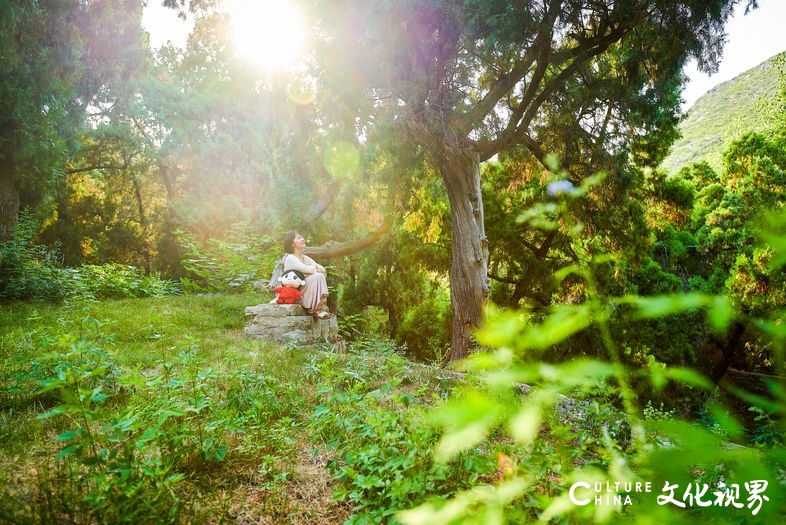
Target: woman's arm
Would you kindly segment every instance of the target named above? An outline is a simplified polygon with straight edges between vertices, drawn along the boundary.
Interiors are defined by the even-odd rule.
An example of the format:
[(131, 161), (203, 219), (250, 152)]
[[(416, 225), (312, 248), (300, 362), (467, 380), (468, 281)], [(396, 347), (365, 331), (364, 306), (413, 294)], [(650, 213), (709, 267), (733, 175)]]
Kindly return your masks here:
[(304, 259), (305, 263), (309, 265), (313, 265), (316, 269), (316, 272), (322, 273), (326, 273), (326, 271), (324, 267), (317, 263), (312, 259), (304, 254)]
[(297, 270), (305, 274), (312, 274), (318, 272), (318, 265), (311, 259), (304, 257), (304, 260), (310, 264), (305, 264), (298, 259), (294, 254), (287, 254), (284, 260), (284, 267), (285, 271), (292, 270)]

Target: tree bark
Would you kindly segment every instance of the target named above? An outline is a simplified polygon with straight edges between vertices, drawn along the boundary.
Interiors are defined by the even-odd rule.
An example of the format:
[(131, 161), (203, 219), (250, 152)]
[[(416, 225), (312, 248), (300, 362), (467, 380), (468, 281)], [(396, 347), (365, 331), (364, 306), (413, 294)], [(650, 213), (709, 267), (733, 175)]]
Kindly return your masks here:
[(15, 226), (18, 216), (20, 205), (20, 192), (17, 183), (6, 174), (0, 173), (0, 241), (10, 240), (13, 235)]
[(444, 152), (440, 161), (440, 170), (451, 207), (452, 237), (452, 257), (450, 277), (450, 290), (452, 313), (451, 349), (446, 357), (446, 361), (455, 361), (467, 357), (475, 344), (474, 333), (483, 321), (483, 307), (489, 293), (488, 272), (489, 249), (485, 231), (480, 174), (479, 155), (474, 151), (456, 148)]
[(734, 323), (730, 332), (723, 342), (717, 341), (716, 343), (721, 350), (722, 356), (719, 362), (715, 364), (711, 372), (711, 379), (715, 385), (718, 385), (724, 377), (730, 366), (736, 351), (740, 345), (743, 335), (747, 328), (747, 323), (739, 321)]

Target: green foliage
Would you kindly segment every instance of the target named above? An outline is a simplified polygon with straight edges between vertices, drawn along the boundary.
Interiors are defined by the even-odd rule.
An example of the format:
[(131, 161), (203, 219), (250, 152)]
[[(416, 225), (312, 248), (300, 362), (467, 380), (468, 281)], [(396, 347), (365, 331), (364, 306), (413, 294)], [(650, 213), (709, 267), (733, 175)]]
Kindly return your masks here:
[(86, 299), (93, 300), (97, 299), (143, 297), (161, 297), (167, 295), (175, 295), (180, 293), (179, 287), (172, 281), (164, 280), (157, 276), (143, 273), (139, 268), (118, 264), (105, 264), (101, 265), (85, 265), (75, 268), (68, 268), (61, 271), (63, 286), (67, 289), (66, 297), (72, 299)]
[[(762, 231), (778, 231), (778, 224), (767, 224), (762, 218), (783, 207), (786, 160), (783, 155), (783, 137), (778, 134), (745, 133), (732, 142), (724, 154), (723, 170), (717, 174), (706, 162), (686, 167), (677, 176), (686, 189), (695, 188), (695, 197), (691, 207), (689, 199), (677, 207), (662, 194), (652, 202), (648, 215), (655, 237), (652, 254), (653, 262), (630, 276), (638, 293), (663, 293), (679, 289), (711, 295), (725, 294), (737, 310), (746, 314), (770, 319), (784, 301), (786, 287), (783, 270), (769, 262), (778, 253), (774, 248), (781, 242), (771, 233), (762, 235)], [(660, 348), (672, 348), (667, 352), (660, 352), (658, 358), (672, 364), (678, 363), (672, 358), (680, 355), (678, 341), (682, 339), (692, 350), (681, 354), (695, 358), (684, 363), (697, 365), (716, 378), (722, 376), (727, 366), (750, 371), (763, 372), (772, 371), (775, 365), (770, 350), (771, 345), (755, 330), (743, 328), (735, 337), (719, 335), (709, 326), (689, 322), (684, 318), (671, 320), (670, 325), (657, 330), (663, 343)], [(635, 331), (636, 340), (642, 340), (641, 331)], [(655, 348), (653, 343), (645, 338), (650, 348)], [(690, 333), (690, 342), (683, 340)], [(649, 190), (658, 195), (656, 187)]]
[[(360, 254), (341, 264), (344, 271), (337, 276), (338, 300), (342, 313), (349, 316), (345, 328), (354, 328), (356, 333), (347, 333), (352, 339), (363, 333), (370, 335), (376, 330), (383, 335), (393, 338), (403, 345), (408, 355), (419, 360), (432, 360), (442, 355), (449, 338), (450, 303), (447, 285), (442, 277), (442, 261), (432, 259), (439, 250), (439, 233), (409, 230), (430, 214), (429, 210), (420, 210), (409, 217), (405, 228), (397, 229), (386, 239)], [(425, 207), (435, 204), (423, 197)], [(439, 220), (435, 219), (432, 224), (438, 224)]]
[[(663, 270), (662, 266), (651, 259), (640, 267), (632, 277), (632, 279), (636, 284), (639, 293), (643, 295), (658, 295), (676, 292), (682, 288), (682, 281), (676, 276)], [(662, 248), (674, 258), (684, 257), (687, 253), (687, 251), (680, 241), (675, 239)]]
[(38, 224), (29, 214), (23, 212), (15, 226), (15, 233), (11, 240), (0, 243), (0, 298), (20, 300), (28, 299), (45, 300), (60, 300), (64, 299), (85, 300), (132, 297), (157, 297), (179, 293), (179, 288), (172, 282), (154, 275), (146, 274), (136, 267), (117, 264), (85, 265), (74, 268), (65, 268), (61, 266), (57, 250), (33, 243)]
[(281, 348), (236, 336), (243, 323), (242, 308), (257, 299), (254, 295), (211, 295), (72, 302), (64, 306), (16, 302), (0, 310), (0, 515), (16, 523), (71, 521), (85, 522), (192, 523), (223, 519), (240, 512), (254, 520), (280, 522), (331, 515), (339, 521), (372, 522), (427, 499), (429, 494), (456, 491), (494, 475), (494, 451), (474, 450), (450, 468), (434, 464), (431, 456), (436, 440), (436, 429), (423, 426), (423, 406), (445, 398), (454, 381), (448, 373), (406, 360), (393, 341), (386, 339), (356, 339), (346, 354), (324, 353), (314, 349)]
[(397, 334), (397, 340), (406, 347), (406, 354), (419, 361), (434, 362), (440, 362), (447, 353), (450, 342), (450, 303), (447, 291), (432, 285), (432, 291), (423, 301), (407, 310), (402, 321)]
[(90, 3), (68, 0), (57, 2), (33, 2), (13, 0), (4, 2), (0, 19), (0, 52), (4, 58), (0, 67), (0, 75), (6, 80), (0, 87), (0, 106), (4, 131), (0, 139), (0, 178), (3, 188), (3, 206), (0, 212), (0, 238), (7, 239), (17, 210), (28, 206), (39, 212), (46, 209), (62, 183), (70, 162), (83, 145), (83, 136), (98, 128), (135, 95), (127, 92), (145, 62), (146, 50), (139, 4), (122, 0)]
[(263, 231), (303, 229), (315, 220), (310, 206), (304, 207), (303, 202), (316, 203), (323, 199), (329, 201), (336, 194), (326, 195), (325, 190), (334, 182), (323, 165), (322, 152), (318, 146), (324, 138), (312, 123), (316, 113), (315, 104), (298, 104), (287, 95), (287, 84), (299, 81), (285, 74), (271, 77), (239, 58), (231, 41), (230, 21), (221, 2), (189, 2), (185, 10), (194, 9), (194, 27), (184, 48), (167, 45), (158, 50), (148, 78), (141, 88), (144, 131), (156, 144), (151, 157), (165, 166), (164, 180), (168, 183), (168, 200), (175, 228), (191, 232), (201, 241), (210, 238), (236, 241), (226, 236), (240, 222), (252, 223)]
[[(650, 296), (599, 297), (592, 267), (604, 259), (586, 256), (587, 267), (577, 265), (569, 271), (582, 277), (588, 292), (583, 303), (555, 307), (539, 317), (518, 311), (493, 312), (477, 339), (491, 349), (476, 354), (462, 364), (464, 369), (480, 375), (481, 385), (464, 389), (434, 411), (432, 418), (441, 422), (444, 430), (434, 457), (445, 464), (467, 449), (492, 443), (500, 433), (512, 440), (522, 467), (514, 468), (504, 483), (495, 487), (481, 484), (442, 503), (427, 503), (397, 515), (406, 524), (445, 523), (515, 523), (538, 520), (577, 523), (645, 523), (650, 522), (687, 523), (698, 519), (710, 523), (767, 523), (786, 511), (782, 473), (786, 452), (775, 436), (784, 435), (783, 419), (776, 424), (770, 416), (785, 413), (786, 397), (782, 387), (771, 382), (765, 398), (740, 390), (735, 391), (760, 415), (758, 447), (736, 445), (744, 440), (744, 426), (734, 414), (712, 399), (713, 383), (690, 369), (663, 365), (652, 360), (644, 368), (626, 365), (613, 335), (612, 312), (622, 310), (622, 319), (668, 320), (703, 309), (709, 325), (721, 335), (743, 314), (734, 310), (730, 298), (690, 294)], [(654, 408), (650, 400), (642, 410), (640, 397), (632, 385), (641, 379), (657, 392), (674, 382), (703, 395), (707, 400), (699, 425), (679, 419), (674, 408)], [(716, 504), (700, 508), (684, 490), (691, 485), (715, 490), (722, 483), (741, 486), (755, 480), (767, 481), (766, 499), (749, 498), (744, 507), (744, 492), (735, 510)], [(561, 342), (593, 326), (606, 354), (604, 359), (577, 359), (556, 364), (542, 362), (542, 355)], [(612, 488), (609, 493), (620, 496), (620, 503), (595, 504), (590, 493), (587, 506), (572, 502), (569, 491), (578, 481), (589, 486), (631, 482), (651, 482), (651, 491)], [(593, 430), (594, 415), (568, 416), (562, 406), (567, 398), (574, 411), (589, 401), (609, 403), (619, 407), (616, 423)], [(786, 334), (767, 323), (767, 334), (782, 372)], [(678, 487), (677, 501), (690, 501), (686, 510), (660, 501), (675, 483)], [(563, 228), (573, 230), (562, 206)], [(523, 399), (515, 385), (530, 384)], [(752, 496), (756, 488), (744, 487)]]
[[(4, 206), (10, 206), (12, 213), (22, 207), (40, 204), (47, 188), (67, 158), (68, 150), (80, 126), (77, 108), (73, 101), (77, 95), (76, 82), (84, 70), (77, 47), (78, 31), (68, 20), (69, 16), (83, 14), (73, 2), (34, 4), (15, 0), (4, 3), (0, 27), (0, 48), (3, 58), (0, 73), (5, 80), (0, 88), (0, 111), (3, 115), (4, 131), (0, 139), (0, 155), (4, 160), (0, 173), (4, 190), (9, 195), (3, 195)], [(0, 238), (6, 238), (15, 217), (8, 217), (9, 210), (5, 208), (0, 219)]]
[[(392, 354), (388, 345), (378, 343), (362, 347), (363, 354), (351, 355), (349, 361), (330, 358), (313, 362), (312, 380), (318, 380), (319, 402), (308, 419), (314, 442), (335, 451), (335, 459), (327, 465), (340, 485), (333, 496), (351, 505), (354, 513), (346, 522), (354, 524), (394, 522), (394, 514), (434, 496), (465, 488), (493, 473), (495, 465), (486, 451), (474, 450), (462, 455), (461, 459), (451, 466), (435, 463), (432, 459), (437, 432), (427, 422), (414, 395), (398, 391), (406, 376), (402, 374), (409, 367), (403, 359)], [(421, 392), (427, 392), (427, 385), (412, 384)], [(379, 364), (390, 369), (380, 371)]]
[(178, 233), (183, 252), (183, 266), (189, 276), (182, 279), (183, 285), (189, 292), (225, 292), (238, 293), (251, 290), (255, 281), (269, 279), (275, 260), (281, 256), (280, 249), (270, 237), (253, 234), (247, 225), (237, 225), (227, 234), (227, 239), (211, 238), (200, 240), (193, 235), (182, 231)]
[[(103, 334), (112, 327), (87, 318), (76, 332), (65, 332), (54, 339), (46, 337), (32, 343), (25, 361), (9, 359), (7, 341), (3, 341), (4, 385), (13, 385), (2, 394), (3, 462), (14, 445), (24, 450), (23, 440), (36, 428), (14, 429), (6, 423), (17, 418), (24, 426), (47, 425), (37, 432), (54, 432), (59, 451), (51, 459), (53, 470), (13, 484), (9, 473), (2, 474), (4, 487), (0, 501), (0, 513), (6, 518), (31, 522), (70, 519), (111, 523), (176, 523), (204, 519), (198, 507), (190, 508), (186, 497), (193, 484), (205, 484), (208, 493), (211, 473), (229, 468), (229, 462), (275, 453), (278, 459), (268, 463), (263, 475), (275, 478), (271, 467), (280, 468), (293, 456), (294, 432), (298, 424), (293, 416), (302, 400), (292, 376), (272, 376), (258, 370), (241, 369), (219, 373), (200, 358), (197, 340), (188, 337), (155, 363), (153, 368), (125, 367), (118, 364), (118, 356), (103, 349), (112, 346), (112, 340)], [(22, 493), (32, 494), (23, 506), (17, 497)]]
[(721, 170), (723, 153), (733, 141), (746, 132), (752, 131), (765, 132), (771, 130), (780, 124), (782, 109), (774, 112), (765, 109), (778, 100), (779, 84), (779, 72), (782, 66), (778, 65), (778, 56), (775, 56), (733, 79), (716, 87), (702, 97), (687, 111), (687, 115), (679, 127), (682, 137), (675, 142), (669, 155), (664, 159), (662, 166), (667, 172), (675, 173), (684, 166), (704, 161), (715, 170)]
[(10, 499), (4, 503), (4, 515), (20, 518), (29, 512), (29, 516), (59, 516), (65, 513), (94, 517), (106, 522), (135, 523), (147, 516), (157, 515), (160, 523), (175, 522), (181, 509), (172, 491), (173, 486), (182, 479), (182, 475), (170, 472), (170, 466), (158, 451), (148, 446), (152, 434), (141, 408), (131, 408), (111, 418), (108, 406), (113, 396), (119, 395), (129, 379), (97, 344), (95, 328), (101, 328), (96, 322), (87, 324), (95, 324), (94, 329), (81, 335), (65, 334), (50, 346), (45, 340), (44, 350), (48, 350), (44, 360), (51, 363), (52, 376), (41, 381), (38, 395), (55, 391), (58, 397), (52, 408), (38, 415), (41, 420), (53, 419), (58, 432), (56, 438), (62, 447), (55, 459), (59, 469), (53, 479), (42, 478), (44, 492), (53, 490), (52, 484), (64, 472), (81, 471), (80, 483), (68, 483), (64, 492), (68, 494), (65, 508), (57, 509), (45, 500), (35, 501), (27, 512), (10, 504)]
[(16, 222), (14, 232), (10, 240), (0, 242), (0, 299), (58, 299), (63, 296), (64, 288), (57, 250), (36, 244), (33, 240), (37, 231), (38, 223), (30, 213), (23, 211)]

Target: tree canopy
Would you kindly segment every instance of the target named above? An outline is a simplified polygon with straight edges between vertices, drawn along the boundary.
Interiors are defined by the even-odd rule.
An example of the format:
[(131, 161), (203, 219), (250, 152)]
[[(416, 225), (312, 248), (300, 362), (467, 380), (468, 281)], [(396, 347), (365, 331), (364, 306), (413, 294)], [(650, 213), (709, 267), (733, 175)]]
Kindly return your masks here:
[[(684, 225), (690, 214), (682, 205), (691, 197), (709, 206), (724, 198), (716, 187), (694, 195), (677, 183), (645, 173), (660, 162), (677, 133), (683, 64), (693, 57), (704, 70), (713, 70), (722, 51), (724, 23), (738, 2), (572, 1), (299, 2), (311, 38), (303, 61), (295, 70), (272, 72), (259, 70), (232, 49), (230, 21), (221, 1), (162, 2), (196, 23), (184, 48), (168, 45), (152, 52), (145, 47), (138, 4), (108, 0), (89, 4), (39, 3), (34, 10), (13, 2), (2, 21), (18, 39), (3, 36), (11, 60), (3, 65), (19, 84), (5, 84), (8, 130), (3, 136), (4, 234), (7, 238), (19, 207), (36, 206), (41, 223), (39, 240), (58, 246), (67, 265), (115, 260), (182, 277), (195, 269), (189, 251), (214, 239), (255, 232), (270, 237), (285, 229), (304, 229), (322, 257), (347, 256), (389, 234), (423, 244), (406, 263), (436, 284), (448, 271), (452, 311), (451, 360), (469, 353), (488, 298), (506, 305), (546, 309), (575, 295), (560, 290), (553, 272), (581, 262), (584, 248), (620, 255), (634, 270), (647, 265), (652, 218), (646, 208), (679, 197), (668, 218)], [(559, 199), (549, 185), (562, 180), (570, 189), (593, 185), (585, 201), (572, 201), (569, 211), (582, 226), (582, 248), (562, 230), (520, 216), (527, 207)], [(407, 307), (393, 306), (383, 293), (393, 333), (415, 298), (403, 299)], [(336, 282), (350, 290), (357, 274), (341, 267)], [(383, 264), (398, 285), (409, 282), (395, 264)], [(21, 96), (24, 89), (37, 91), (34, 97)], [(373, 253), (361, 263), (373, 265)]]
[(563, 1), (503, 2), (445, 1), (425, 3), (380, 1), (313, 3), (314, 23), (318, 28), (313, 73), (343, 114), (340, 122), (351, 125), (356, 136), (388, 143), (391, 135), (418, 155), (414, 158), (441, 176), (451, 207), (453, 334), (451, 359), (465, 357), (471, 346), (471, 333), (481, 322), (482, 305), (488, 293), (488, 238), (485, 228), (479, 162), (519, 149), (547, 169), (548, 155), (557, 155), (572, 184), (603, 170), (609, 175), (597, 194), (597, 231), (618, 235), (635, 211), (622, 204), (637, 177), (635, 166), (654, 166), (663, 158), (677, 133), (683, 64), (694, 57), (705, 71), (715, 68), (722, 49), (724, 24), (737, 1), (663, 2), (654, 1), (600, 2)]

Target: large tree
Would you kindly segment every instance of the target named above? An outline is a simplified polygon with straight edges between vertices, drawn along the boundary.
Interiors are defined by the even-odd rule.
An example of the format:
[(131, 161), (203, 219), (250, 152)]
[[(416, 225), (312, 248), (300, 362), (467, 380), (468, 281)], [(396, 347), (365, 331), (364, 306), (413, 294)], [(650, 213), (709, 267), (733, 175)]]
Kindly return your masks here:
[(84, 130), (88, 111), (100, 111), (112, 106), (118, 100), (114, 88), (124, 85), (144, 61), (144, 40), (141, 28), (141, 4), (134, 0), (98, 0), (87, 2), (76, 0), (9, 0), (0, 3), (0, 94), (0, 241), (10, 237), (21, 205), (35, 207), (62, 179), (68, 161), (80, 147), (80, 137)]
[(573, 184), (601, 169), (610, 173), (598, 195), (607, 204), (597, 212), (613, 215), (630, 182), (628, 163), (657, 164), (677, 135), (683, 64), (694, 57), (703, 71), (715, 68), (722, 49), (724, 24), (738, 0), (680, 1), (644, 0), (431, 0), (347, 0), (338, 2), (312, 2), (317, 39), (314, 70), (335, 111), (352, 113), (356, 134), (368, 144), (383, 136), (387, 147), (391, 138), (440, 175), (451, 205), (452, 241), (451, 292), (453, 314), (451, 359), (463, 358), (472, 349), (472, 333), (482, 320), (482, 308), (488, 292), (488, 242), (485, 234), (480, 162), (519, 146), (543, 164), (549, 153), (556, 153)]

